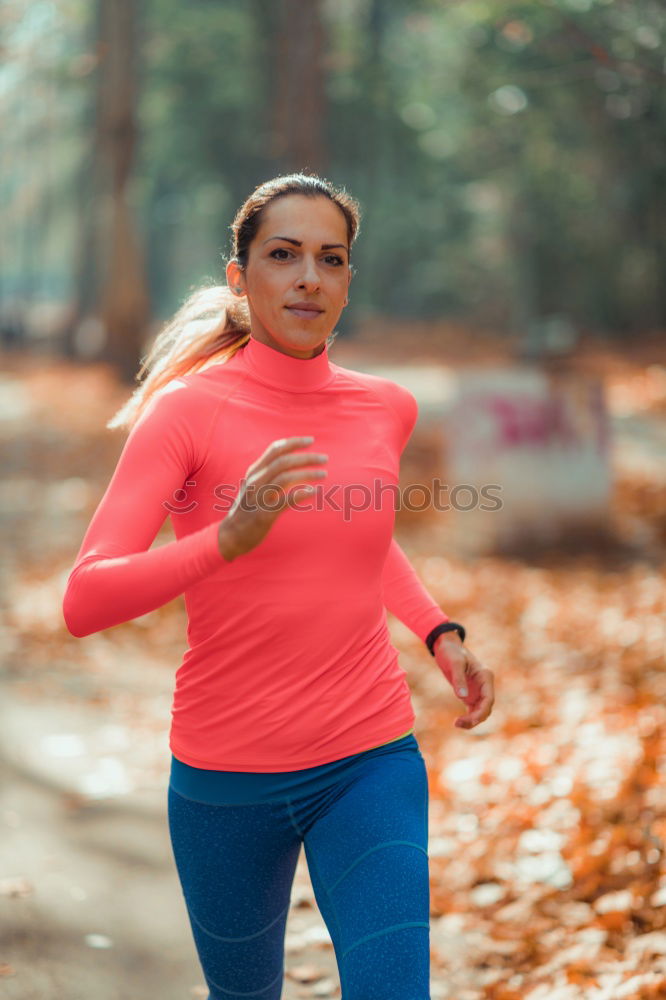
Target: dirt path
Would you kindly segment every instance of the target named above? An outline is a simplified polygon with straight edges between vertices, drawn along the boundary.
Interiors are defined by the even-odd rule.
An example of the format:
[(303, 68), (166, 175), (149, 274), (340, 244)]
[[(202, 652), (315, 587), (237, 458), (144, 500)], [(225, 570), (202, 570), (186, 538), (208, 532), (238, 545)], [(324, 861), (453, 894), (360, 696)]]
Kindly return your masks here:
[[(75, 772), (62, 757), (57, 778), (3, 753), (0, 757), (0, 822), (2, 845), (2, 876), (0, 880), (0, 935), (3, 962), (2, 995), (7, 1000), (173, 1000), (206, 1000), (207, 992), (194, 947), (170, 846), (163, 789), (147, 796), (116, 796), (99, 801), (76, 795)], [(303, 854), (300, 856), (287, 929), (286, 975), (283, 1000), (305, 997), (337, 997), (341, 992), (329, 936), (314, 904)], [(44, 711), (31, 711), (4, 689), (3, 708), (16, 722), (31, 717), (31, 736), (38, 745)], [(69, 721), (77, 726), (70, 736), (85, 739), (80, 712)]]

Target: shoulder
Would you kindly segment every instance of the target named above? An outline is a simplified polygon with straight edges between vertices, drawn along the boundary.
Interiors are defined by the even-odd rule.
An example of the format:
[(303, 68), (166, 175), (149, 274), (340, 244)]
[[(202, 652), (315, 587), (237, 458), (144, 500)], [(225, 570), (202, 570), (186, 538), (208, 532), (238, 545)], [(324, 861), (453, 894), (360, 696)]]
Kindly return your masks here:
[(201, 396), (196, 387), (191, 384), (188, 376), (180, 376), (170, 380), (169, 382), (152, 393), (141, 412), (134, 426), (133, 430), (146, 425), (156, 426), (177, 421), (189, 420), (196, 416), (201, 410)]
[(123, 448), (123, 456), (141, 470), (150, 469), (156, 464), (170, 462), (186, 475), (201, 467), (206, 460), (209, 439), (221, 399), (205, 389), (197, 372), (175, 377), (152, 393), (130, 431)]
[(404, 386), (386, 377), (371, 373), (364, 372), (335, 365), (341, 384), (347, 383), (350, 388), (354, 386), (372, 393), (383, 401), (386, 407), (396, 415), (402, 425), (411, 432), (418, 415), (418, 404), (416, 398), (411, 391)]
[(213, 423), (220, 399), (204, 389), (196, 372), (175, 377), (152, 393), (130, 431), (126, 446), (140, 447), (149, 457), (153, 449), (168, 450), (183, 455), (188, 464), (196, 464), (205, 449), (209, 429)]
[(204, 368), (175, 377), (155, 392), (147, 404), (141, 416), (141, 421), (150, 416), (153, 420), (176, 421), (196, 425), (210, 421), (214, 415), (227, 389), (233, 388), (242, 376), (237, 365), (226, 362), (210, 364)]

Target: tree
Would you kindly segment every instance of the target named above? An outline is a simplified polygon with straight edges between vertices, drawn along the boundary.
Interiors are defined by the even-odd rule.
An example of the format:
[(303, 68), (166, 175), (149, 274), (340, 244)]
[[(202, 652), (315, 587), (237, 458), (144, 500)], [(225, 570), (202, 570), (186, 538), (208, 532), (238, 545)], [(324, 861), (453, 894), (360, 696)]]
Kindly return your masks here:
[(324, 141), (324, 133), (327, 119), (323, 72), (324, 30), (321, 13), (321, 0), (312, 0), (305, 4), (300, 0), (279, 0), (272, 53), (274, 87), (273, 91), (271, 147), (269, 153), (284, 172), (305, 169), (321, 173), (326, 171), (329, 162)]
[(89, 161), (90, 173), (84, 193), (82, 223), (79, 231), (78, 280), (72, 328), (91, 315), (100, 317), (104, 338), (99, 357), (114, 364), (123, 380), (133, 381), (150, 320), (150, 306), (143, 257), (134, 226), (131, 199), (131, 184), (137, 133), (136, 109), (138, 90), (140, 49), (139, 40), (140, 3), (135, 0), (98, 0), (96, 10), (97, 75)]

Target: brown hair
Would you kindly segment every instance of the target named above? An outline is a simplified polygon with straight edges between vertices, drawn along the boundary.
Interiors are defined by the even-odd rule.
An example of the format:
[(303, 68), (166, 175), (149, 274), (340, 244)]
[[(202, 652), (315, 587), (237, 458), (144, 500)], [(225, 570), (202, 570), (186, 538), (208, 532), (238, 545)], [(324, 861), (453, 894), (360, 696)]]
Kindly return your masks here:
[[(250, 315), (246, 299), (235, 296), (227, 285), (204, 285), (193, 291), (158, 334), (135, 377), (140, 383), (129, 399), (106, 424), (107, 428), (125, 427), (129, 429), (135, 424), (152, 395), (176, 377), (228, 359), (250, 339)], [(327, 197), (336, 203), (345, 216), (350, 250), (360, 228), (360, 205), (345, 190), (314, 174), (293, 173), (268, 180), (257, 187), (239, 209), (230, 227), (233, 233), (231, 258), (244, 270), (247, 266), (250, 246), (260, 226), (264, 210), (273, 200), (292, 194)], [(334, 332), (327, 340), (329, 345), (335, 337)]]

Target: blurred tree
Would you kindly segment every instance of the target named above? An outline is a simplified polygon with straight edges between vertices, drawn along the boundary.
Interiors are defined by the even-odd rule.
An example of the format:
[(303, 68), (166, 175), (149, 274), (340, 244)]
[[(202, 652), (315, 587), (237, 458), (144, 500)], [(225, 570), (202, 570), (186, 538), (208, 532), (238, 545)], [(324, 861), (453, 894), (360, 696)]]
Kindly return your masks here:
[(76, 279), (72, 312), (65, 338), (66, 353), (75, 354), (81, 349), (80, 339), (91, 319), (97, 317), (101, 326), (101, 337), (96, 356), (113, 364), (123, 379), (132, 382), (138, 366), (150, 319), (150, 304), (143, 255), (135, 230), (131, 189), (137, 133), (136, 111), (139, 81), (141, 4), (133, 0), (97, 0), (91, 26), (93, 47), (97, 55), (94, 102), (87, 110), (90, 143), (85, 159), (88, 170), (84, 172), (79, 194), (81, 209), (76, 256)]
[(664, 284), (658, 276), (666, 238), (665, 200), (657, 195), (666, 178), (663, 135), (666, 122), (666, 90), (663, 86), (664, 70), (658, 54), (666, 32), (666, 11), (650, 0), (629, 3), (604, 0), (554, 0), (541, 4), (489, 2), (458, 7), (464, 26), (465, 61), (458, 79), (467, 110), (466, 136), (462, 154), (470, 178), (494, 182), (499, 193), (498, 220), (504, 251), (499, 262), (512, 303), (512, 326), (525, 327), (534, 317), (565, 309), (578, 323), (623, 334), (665, 324)]
[[(324, 133), (327, 117), (323, 75), (324, 31), (321, 14), (321, 0), (311, 0), (306, 5), (300, 0), (280, 0), (271, 6), (277, 17), (274, 23), (269, 17), (266, 22), (272, 26), (272, 120), (271, 141), (268, 154), (282, 173), (295, 169), (325, 173), (328, 168), (328, 158), (324, 143)], [(264, 6), (264, 17), (269, 13)]]
[[(16, 0), (0, 8), (5, 59), (0, 67), (0, 109), (17, 126), (5, 131), (0, 193), (6, 204), (0, 248), (0, 291), (11, 294), (73, 296), (78, 317), (101, 316), (109, 331), (108, 354), (131, 352), (133, 368), (148, 301), (132, 215), (147, 247), (148, 282), (158, 318), (169, 316), (191, 287), (208, 278), (223, 280), (222, 262), (234, 213), (256, 184), (278, 173), (310, 168), (347, 187), (362, 202), (363, 222), (353, 257), (358, 270), (344, 324), (368, 314), (423, 318), (454, 317), (498, 331), (528, 329), (537, 319), (559, 314), (575, 325), (627, 336), (666, 324), (666, 284), (661, 273), (666, 249), (664, 48), (666, 9), (652, 0), (548, 0), (543, 3), (497, 0), (316, 0), (246, 0), (145, 0), (141, 3), (63, 0), (58, 4)], [(144, 84), (138, 94), (139, 25), (143, 39), (140, 64)], [(98, 98), (90, 100), (95, 66), (98, 70)]]
[(102, 355), (117, 367), (124, 378), (131, 381), (136, 369), (149, 320), (150, 310), (142, 252), (139, 247), (132, 216), (130, 188), (137, 133), (136, 110), (140, 59), (139, 28), (142, 0), (98, 0), (98, 34), (99, 67), (97, 99), (97, 127), (95, 135), (95, 174), (99, 186), (95, 194), (100, 204), (105, 238), (95, 241), (100, 263), (100, 314), (106, 337)]

